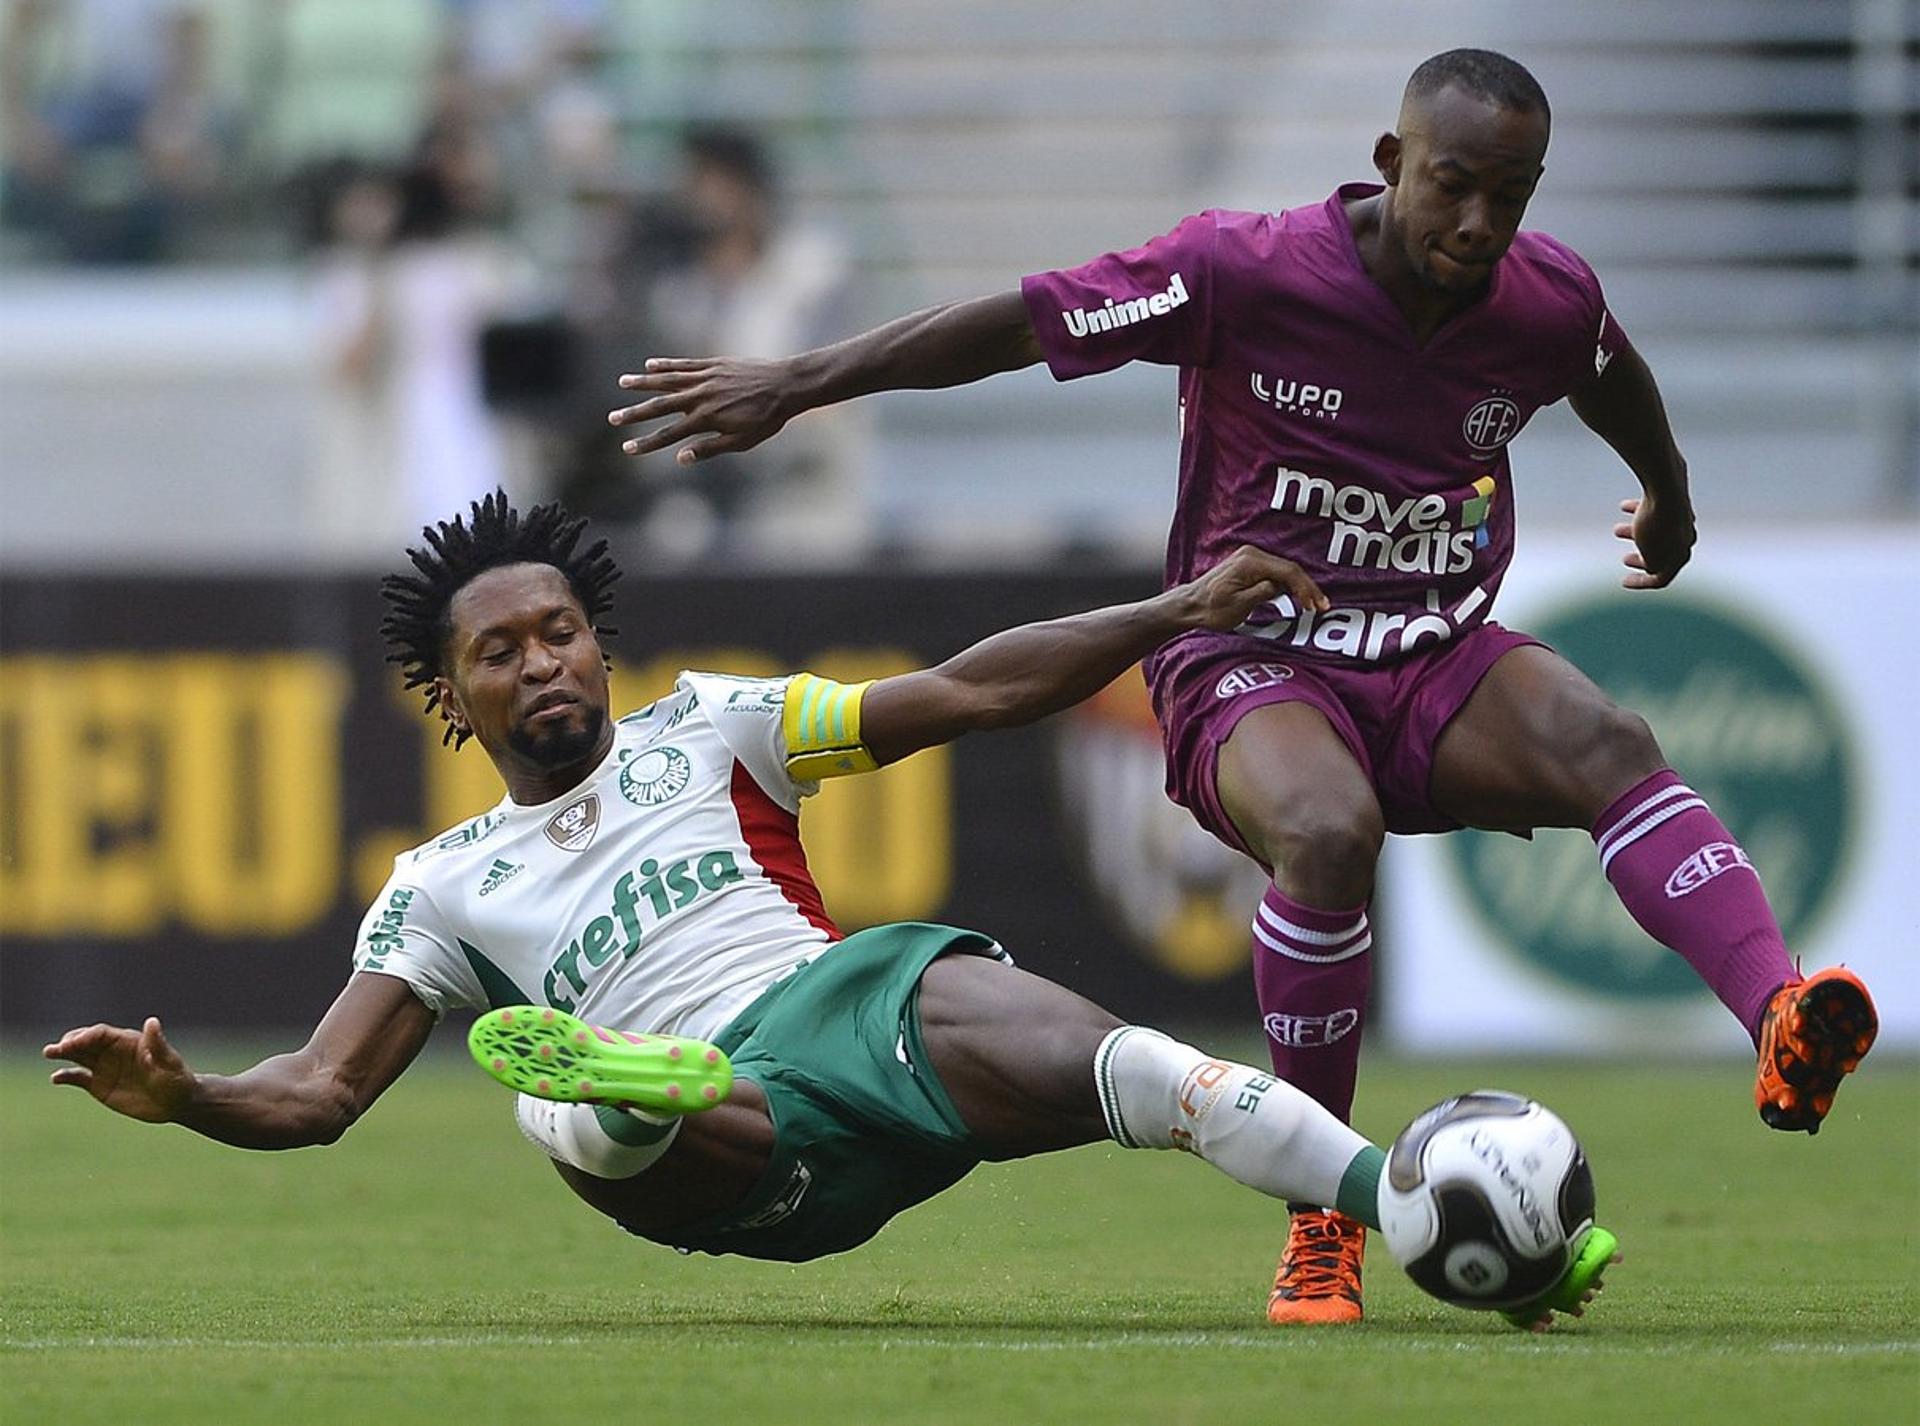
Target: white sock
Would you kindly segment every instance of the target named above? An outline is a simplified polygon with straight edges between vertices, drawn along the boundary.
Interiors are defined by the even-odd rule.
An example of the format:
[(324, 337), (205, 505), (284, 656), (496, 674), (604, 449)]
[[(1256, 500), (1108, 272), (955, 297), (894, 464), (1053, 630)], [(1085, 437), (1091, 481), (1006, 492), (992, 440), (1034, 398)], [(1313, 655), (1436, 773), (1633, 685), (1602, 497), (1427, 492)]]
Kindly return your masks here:
[[(618, 1124), (624, 1135), (618, 1139), (609, 1134), (596, 1105), (553, 1102), (524, 1094), (516, 1095), (515, 1118), (524, 1136), (552, 1158), (600, 1179), (616, 1180), (634, 1177), (658, 1161), (672, 1144), (680, 1124), (679, 1118), (659, 1119), (633, 1111), (606, 1111), (621, 1114)], [(645, 1138), (647, 1142), (626, 1142), (622, 1140)]]
[(1217, 1059), (1148, 1027), (1122, 1026), (1103, 1038), (1094, 1058), (1096, 1085), (1110, 1135), (1125, 1147), (1184, 1148), (1241, 1183), (1282, 1200), (1335, 1204), (1344, 1173), (1369, 1142), (1300, 1090), (1268, 1072)]

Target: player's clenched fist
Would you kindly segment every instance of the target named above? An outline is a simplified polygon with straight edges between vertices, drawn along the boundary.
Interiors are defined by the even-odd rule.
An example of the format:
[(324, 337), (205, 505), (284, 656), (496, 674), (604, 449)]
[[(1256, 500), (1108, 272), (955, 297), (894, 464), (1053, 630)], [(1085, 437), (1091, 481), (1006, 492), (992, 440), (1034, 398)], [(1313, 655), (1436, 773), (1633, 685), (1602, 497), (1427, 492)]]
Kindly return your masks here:
[(1693, 510), (1682, 492), (1681, 498), (1656, 501), (1651, 497), (1637, 497), (1620, 501), (1620, 510), (1630, 518), (1615, 525), (1615, 536), (1634, 545), (1621, 559), (1631, 572), (1621, 582), (1629, 589), (1660, 588), (1670, 583), (1690, 559), (1697, 536)]
[(149, 1017), (140, 1031), (102, 1024), (70, 1031), (43, 1049), (43, 1057), (74, 1062), (53, 1072), (51, 1083), (81, 1087), (107, 1108), (145, 1122), (172, 1122), (189, 1102), (195, 1076), (164, 1037), (159, 1019)]
[(1295, 562), (1251, 546), (1243, 545), (1209, 571), (1170, 593), (1188, 604), (1191, 626), (1228, 631), (1243, 623), (1257, 608), (1285, 595), (1304, 611), (1325, 612), (1332, 604), (1310, 575)]

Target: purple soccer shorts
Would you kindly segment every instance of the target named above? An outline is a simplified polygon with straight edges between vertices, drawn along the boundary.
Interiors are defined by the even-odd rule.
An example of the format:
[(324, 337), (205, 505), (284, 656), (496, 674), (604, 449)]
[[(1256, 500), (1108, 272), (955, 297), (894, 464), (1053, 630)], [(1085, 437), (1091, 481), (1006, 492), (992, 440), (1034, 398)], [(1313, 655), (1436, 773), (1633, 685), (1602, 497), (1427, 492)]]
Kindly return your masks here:
[(1167, 795), (1190, 811), (1207, 831), (1232, 848), (1252, 856), (1220, 802), (1215, 781), (1219, 751), (1240, 719), (1256, 707), (1302, 701), (1323, 712), (1375, 788), (1389, 831), (1402, 834), (1454, 830), (1459, 824), (1434, 809), (1428, 795), (1434, 749), (1442, 732), (1496, 661), (1513, 649), (1541, 641), (1488, 621), (1455, 639), (1381, 666), (1302, 658), (1267, 641), (1236, 633), (1198, 632), (1174, 640), (1146, 662), (1146, 676), (1167, 757)]

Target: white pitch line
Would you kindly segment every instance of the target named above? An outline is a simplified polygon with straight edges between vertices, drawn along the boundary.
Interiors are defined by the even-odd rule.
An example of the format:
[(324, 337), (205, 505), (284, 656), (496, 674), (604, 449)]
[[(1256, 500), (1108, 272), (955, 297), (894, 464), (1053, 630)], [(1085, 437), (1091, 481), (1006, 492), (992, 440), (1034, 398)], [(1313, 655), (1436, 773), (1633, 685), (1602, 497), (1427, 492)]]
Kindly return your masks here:
[[(1741, 1358), (1762, 1355), (1870, 1356), (1920, 1353), (1920, 1340), (1892, 1340), (1857, 1342), (1773, 1341), (1746, 1345), (1674, 1343), (1637, 1344), (1569, 1337), (1544, 1339), (1411, 1340), (1392, 1344), (1372, 1338), (1367, 1344), (1409, 1354), (1493, 1352), (1513, 1355)], [(1258, 1333), (1119, 1334), (1068, 1339), (916, 1336), (875, 1337), (822, 1324), (832, 1335), (791, 1344), (804, 1349), (816, 1346), (907, 1351), (946, 1350), (1017, 1353), (1212, 1348), (1284, 1353), (1318, 1348), (1298, 1334)], [(430, 1350), (499, 1347), (604, 1347), (608, 1336), (499, 1335), (419, 1336), (317, 1341), (291, 1339), (88, 1337), (0, 1340), (0, 1351), (47, 1352), (77, 1350), (161, 1351), (174, 1350), (309, 1351)]]

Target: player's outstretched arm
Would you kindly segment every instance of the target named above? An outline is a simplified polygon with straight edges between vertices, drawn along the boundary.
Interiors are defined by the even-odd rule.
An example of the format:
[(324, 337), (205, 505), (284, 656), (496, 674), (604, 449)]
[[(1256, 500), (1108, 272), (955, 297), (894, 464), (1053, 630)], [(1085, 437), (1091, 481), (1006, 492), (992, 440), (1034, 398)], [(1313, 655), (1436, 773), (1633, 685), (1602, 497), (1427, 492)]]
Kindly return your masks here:
[(1023, 297), (1017, 291), (924, 309), (837, 344), (776, 360), (651, 357), (641, 372), (621, 375), (620, 386), (647, 394), (639, 403), (611, 411), (608, 420), (616, 427), (660, 421), (660, 425), (623, 443), (628, 454), (644, 454), (677, 445), (676, 461), (683, 466), (715, 454), (752, 449), (803, 412), (884, 390), (945, 388), (1029, 366), (1042, 359)]
[(1019, 627), (994, 635), (933, 668), (879, 680), (865, 692), (860, 733), (875, 762), (883, 765), (970, 731), (1027, 724), (1086, 699), (1168, 639), (1190, 630), (1235, 628), (1261, 606), (1283, 596), (1304, 607), (1324, 612), (1331, 605), (1312, 578), (1294, 562), (1245, 545), (1201, 577), (1146, 600)]
[(1621, 581), (1629, 589), (1661, 588), (1672, 581), (1689, 559), (1696, 535), (1685, 462), (1677, 448), (1658, 387), (1645, 361), (1629, 346), (1618, 351), (1603, 371), (1569, 394), (1571, 405), (1583, 423), (1608, 442), (1640, 480), (1644, 495), (1621, 503), (1629, 519), (1615, 525), (1615, 534), (1635, 546), (1622, 557), (1630, 572)]
[(110, 1110), (147, 1122), (176, 1123), (221, 1142), (259, 1150), (334, 1143), (412, 1061), (432, 1031), (433, 1015), (403, 980), (381, 974), (356, 973), (301, 1050), (268, 1059), (233, 1077), (193, 1073), (166, 1039), (158, 1019), (149, 1017), (139, 1031), (102, 1024), (70, 1031), (42, 1050), (45, 1058), (72, 1062), (52, 1072), (52, 1083), (82, 1088)]

